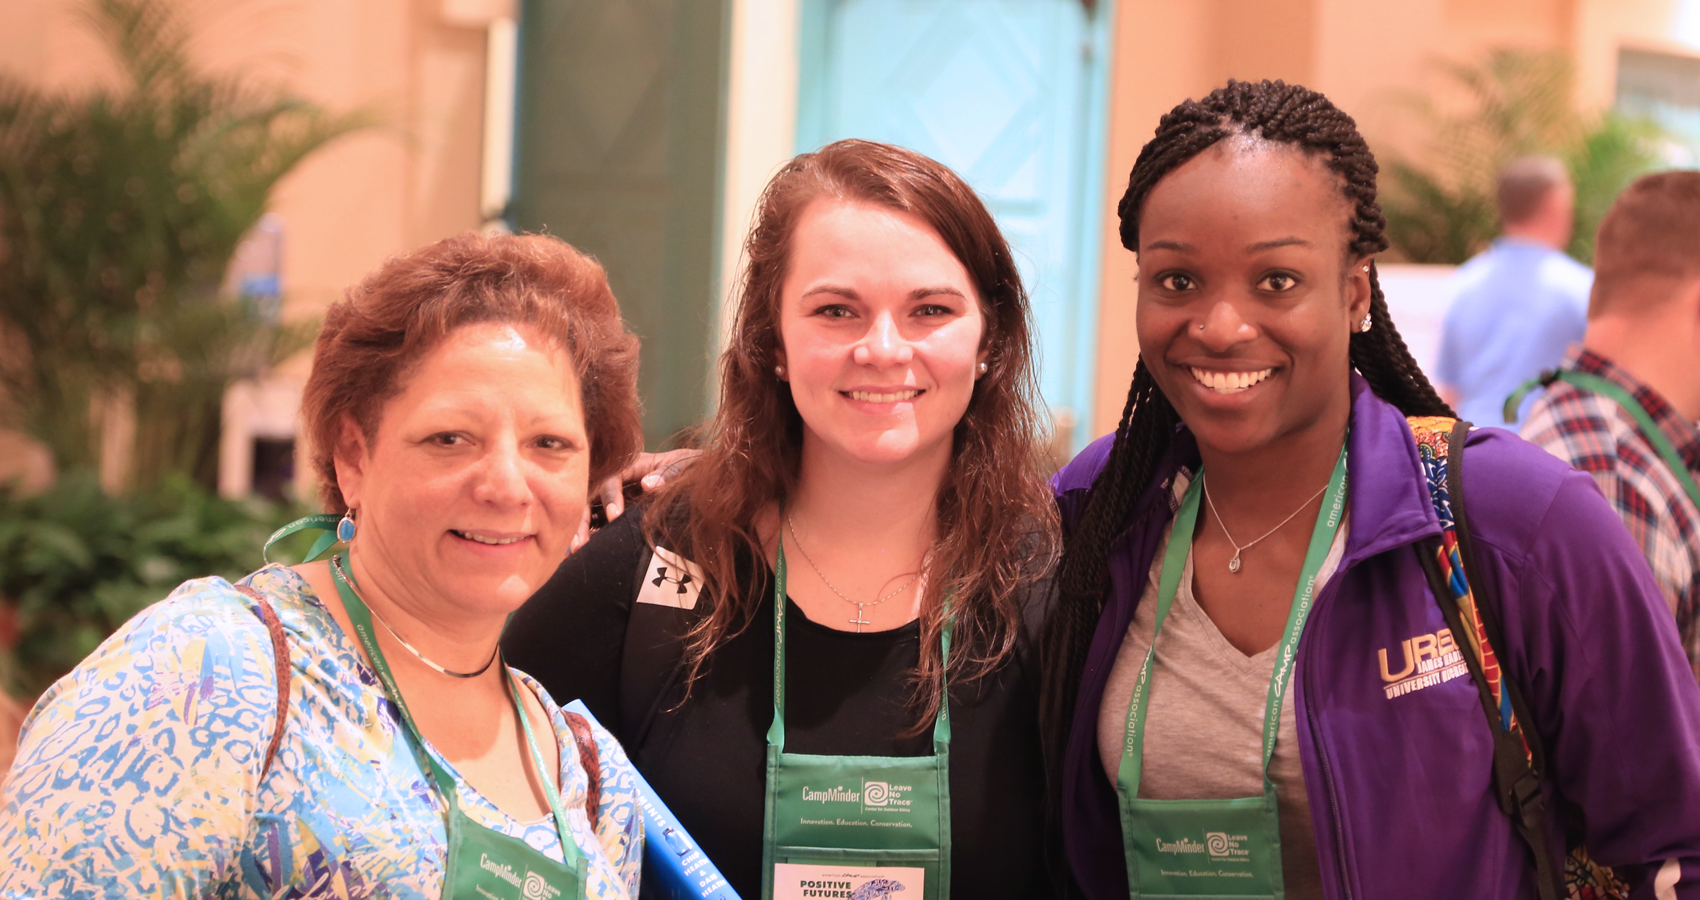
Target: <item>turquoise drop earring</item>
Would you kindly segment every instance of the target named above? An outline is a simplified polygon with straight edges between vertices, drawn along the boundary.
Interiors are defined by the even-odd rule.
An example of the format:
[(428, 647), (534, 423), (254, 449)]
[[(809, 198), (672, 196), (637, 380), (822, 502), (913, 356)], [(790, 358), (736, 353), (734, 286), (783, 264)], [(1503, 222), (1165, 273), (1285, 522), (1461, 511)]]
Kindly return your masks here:
[(336, 532), (338, 540), (344, 543), (350, 543), (356, 534), (356, 524), (353, 518), (353, 510), (348, 510), (337, 525)]

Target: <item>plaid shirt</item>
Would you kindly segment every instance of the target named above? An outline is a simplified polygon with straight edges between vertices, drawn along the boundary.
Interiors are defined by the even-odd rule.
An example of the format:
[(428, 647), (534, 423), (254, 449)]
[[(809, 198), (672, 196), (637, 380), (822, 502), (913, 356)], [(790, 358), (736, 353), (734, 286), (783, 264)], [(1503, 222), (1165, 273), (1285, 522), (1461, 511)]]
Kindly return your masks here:
[[(1700, 512), (1669, 468), (1642, 434), (1634, 417), (1613, 400), (1561, 381), (1553, 384), (1532, 408), (1520, 434), (1594, 478), (1608, 500), (1612, 502), (1647, 557), (1658, 582), (1674, 612), (1683, 645), (1696, 676), (1700, 680), (1700, 625), (1696, 615), (1700, 597)], [(1700, 479), (1700, 428), (1682, 418), (1663, 397), (1605, 358), (1585, 349), (1572, 349), (1562, 367), (1599, 376), (1624, 388), (1639, 402), (1694, 475)]]

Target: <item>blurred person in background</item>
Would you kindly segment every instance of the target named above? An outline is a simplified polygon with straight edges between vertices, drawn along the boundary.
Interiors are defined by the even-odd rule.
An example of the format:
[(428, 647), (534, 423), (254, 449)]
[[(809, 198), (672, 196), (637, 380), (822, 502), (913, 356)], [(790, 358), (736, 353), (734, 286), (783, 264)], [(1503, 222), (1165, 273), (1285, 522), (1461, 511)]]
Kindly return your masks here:
[(1602, 221), (1596, 246), (1596, 273), (1584, 342), (1537, 382), (1549, 389), (1531, 406), (1522, 435), (1594, 478), (1640, 544), (1673, 611), (1691, 665), (1700, 679), (1700, 487), (1700, 303), (1700, 171), (1649, 174), (1626, 189)]
[(1574, 226), (1575, 191), (1562, 161), (1547, 157), (1526, 157), (1512, 161), (1500, 174), (1497, 196), (1504, 234), (1487, 250), (1463, 264), (1455, 275), (1457, 290), (1444, 322), (1438, 365), (1438, 390), (1463, 419), (1482, 425), (1498, 424), (1504, 399), (1524, 381), (1559, 363), (1570, 345), (1582, 339), (1593, 272), (1564, 253)]
[[(190, 581), (127, 623), (41, 698), (26, 722), (0, 810), (0, 896), (406, 898), (628, 898), (637, 895), (643, 840), (634, 772), (612, 736), (560, 711), (546, 691), (500, 658), (497, 641), (509, 616), (567, 556), (592, 484), (616, 472), (638, 450), (637, 339), (625, 329), (602, 270), (594, 261), (554, 238), (466, 235), (391, 260), (326, 312), (301, 413), (327, 512), (279, 530), (331, 529), (347, 547), (324, 562), (267, 566), (233, 584), (216, 577)], [(326, 534), (308, 558), (335, 543)]]
[(849, 870), (865, 883), (900, 883), (904, 900), (1030, 900), (1051, 895), (1044, 810), (1033, 642), (1040, 580), (1056, 555), (1055, 510), (1045, 484), (1027, 299), (1010, 248), (986, 207), (961, 178), (936, 161), (888, 144), (845, 140), (792, 160), (767, 184), (748, 240), (735, 327), (721, 362), (721, 399), (699, 456), (646, 506), (602, 528), (516, 616), (504, 644), (513, 659), (559, 696), (577, 696), (625, 742), (640, 770), (742, 897), (799, 896), (799, 880)]

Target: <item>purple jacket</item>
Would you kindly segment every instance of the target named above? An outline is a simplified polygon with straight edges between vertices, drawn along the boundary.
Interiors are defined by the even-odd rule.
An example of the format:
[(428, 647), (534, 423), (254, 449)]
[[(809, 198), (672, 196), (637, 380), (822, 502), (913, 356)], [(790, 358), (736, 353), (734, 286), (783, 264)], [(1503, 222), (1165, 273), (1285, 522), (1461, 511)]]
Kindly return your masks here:
[[(1492, 795), (1492, 738), (1471, 677), (1388, 682), (1404, 668), (1406, 641), (1414, 638), (1420, 662), (1446, 624), (1412, 545), (1440, 534), (1411, 434), (1400, 411), (1376, 397), (1355, 374), (1349, 457), (1351, 515), (1344, 559), (1317, 599), (1298, 649), (1295, 698), (1303, 769), (1328, 899), (1537, 898), (1533, 857)], [(1497, 595), (1505, 634), (1499, 658), (1522, 689), (1548, 752), (1547, 804), (1602, 863), (1616, 866), (1640, 898), (1700, 898), (1700, 695), (1681, 650), (1673, 620), (1644, 558), (1591, 479), (1502, 429), (1473, 430), (1464, 456), (1466, 505), (1482, 572), (1469, 572), (1472, 583)], [(1197, 466), (1196, 445), (1183, 429), (1158, 480), (1139, 501), (1130, 521), (1154, 506), (1152, 514), (1110, 550), (1110, 594), (1089, 651), (1064, 765), (1064, 836), (1071, 869), (1091, 900), (1124, 900), (1128, 895), (1116, 794), (1099, 761), (1095, 733), (1106, 682), (1172, 512), (1167, 487), (1176, 468)], [(1053, 479), (1066, 531), (1073, 528), (1112, 445), (1108, 436), (1091, 445)]]

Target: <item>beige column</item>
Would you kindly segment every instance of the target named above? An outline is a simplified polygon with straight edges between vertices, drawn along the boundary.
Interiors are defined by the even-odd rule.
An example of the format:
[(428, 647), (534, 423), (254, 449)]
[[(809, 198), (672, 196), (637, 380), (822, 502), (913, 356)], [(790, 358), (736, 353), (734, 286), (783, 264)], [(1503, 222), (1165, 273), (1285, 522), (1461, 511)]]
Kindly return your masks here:
[[(724, 178), (722, 198), (717, 350), (723, 348), (731, 330), (735, 284), (742, 264), (742, 247), (760, 194), (770, 177), (794, 155), (798, 104), (800, 0), (732, 0)], [(718, 385), (717, 363), (708, 377)], [(712, 387), (709, 403), (715, 403)]]

